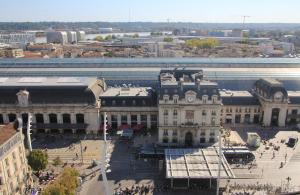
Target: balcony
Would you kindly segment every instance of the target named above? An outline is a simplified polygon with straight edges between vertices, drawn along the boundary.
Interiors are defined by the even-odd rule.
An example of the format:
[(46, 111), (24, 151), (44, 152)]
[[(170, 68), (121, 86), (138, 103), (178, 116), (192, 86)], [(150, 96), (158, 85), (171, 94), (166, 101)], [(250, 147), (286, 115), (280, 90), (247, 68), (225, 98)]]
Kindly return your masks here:
[(289, 114), (288, 113), (287, 118), (300, 118), (300, 114)]
[(197, 123), (189, 122), (185, 122), (187, 123), (183, 123), (182, 122), (181, 127), (199, 127), (199, 124)]
[(86, 129), (88, 125), (89, 124), (83, 123), (72, 124), (70, 123), (47, 123), (49, 124), (41, 123), (34, 123), (36, 124), (32, 124), (32, 128), (37, 129)]

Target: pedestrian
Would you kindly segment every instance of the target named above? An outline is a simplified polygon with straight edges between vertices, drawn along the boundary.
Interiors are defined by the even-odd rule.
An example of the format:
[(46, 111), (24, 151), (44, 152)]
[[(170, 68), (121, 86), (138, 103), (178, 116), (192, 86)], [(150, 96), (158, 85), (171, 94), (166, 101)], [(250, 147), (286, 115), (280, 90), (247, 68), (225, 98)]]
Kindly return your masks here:
[(275, 158), (275, 151), (273, 151), (273, 158)]
[(287, 152), (285, 155), (285, 164), (287, 160)]
[(78, 153), (76, 153), (76, 157), (78, 160)]

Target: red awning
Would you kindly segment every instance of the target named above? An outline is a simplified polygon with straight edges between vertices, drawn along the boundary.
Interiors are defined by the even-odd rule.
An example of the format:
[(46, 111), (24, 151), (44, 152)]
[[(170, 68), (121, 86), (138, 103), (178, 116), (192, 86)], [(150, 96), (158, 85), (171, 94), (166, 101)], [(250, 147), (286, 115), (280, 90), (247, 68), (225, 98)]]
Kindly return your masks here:
[(145, 126), (142, 124), (138, 124), (136, 125), (132, 128), (134, 131), (141, 131)]
[[(103, 131), (104, 129), (104, 125), (102, 125), (104, 124), (100, 125), (100, 131)], [(111, 126), (109, 125), (107, 125), (107, 130), (111, 130)]]
[(130, 125), (126, 124), (124, 124), (118, 127), (119, 130), (129, 129), (130, 127)]

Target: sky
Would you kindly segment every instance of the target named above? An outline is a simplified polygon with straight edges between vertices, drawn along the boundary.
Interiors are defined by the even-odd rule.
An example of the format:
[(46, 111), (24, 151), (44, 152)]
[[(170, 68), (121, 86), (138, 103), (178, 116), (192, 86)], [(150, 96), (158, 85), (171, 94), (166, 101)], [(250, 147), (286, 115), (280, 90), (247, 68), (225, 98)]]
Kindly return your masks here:
[(251, 16), (246, 18), (246, 23), (300, 23), (300, 0), (10, 0), (6, 1), (2, 0), (0, 8), (0, 22), (25, 22), (48, 21), (64, 21), (68, 22), (87, 21), (127, 22), (141, 21), (150, 22), (196, 22), (219, 23), (241, 23), (243, 20), (243, 16)]

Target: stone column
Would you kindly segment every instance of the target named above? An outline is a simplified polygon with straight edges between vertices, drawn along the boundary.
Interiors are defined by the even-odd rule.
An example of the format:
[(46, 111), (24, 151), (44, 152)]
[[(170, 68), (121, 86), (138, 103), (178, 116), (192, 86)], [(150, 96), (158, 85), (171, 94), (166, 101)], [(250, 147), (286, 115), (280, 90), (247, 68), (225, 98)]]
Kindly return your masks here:
[(286, 108), (281, 108), (279, 113), (278, 126), (280, 127), (284, 127), (285, 126), (286, 116), (286, 112), (287, 114)]
[(127, 114), (127, 124), (131, 126), (131, 114)]
[(150, 129), (151, 127), (151, 115), (149, 114), (147, 114), (147, 128)]
[(141, 124), (141, 115), (139, 114), (137, 114), (137, 124)]
[(117, 120), (118, 128), (121, 124), (121, 114), (117, 114)]
[(263, 122), (264, 126), (270, 126), (271, 122), (272, 108), (273, 107), (268, 108), (264, 107), (266, 108), (262, 111), (264, 111)]
[(107, 112), (107, 124), (111, 126), (112, 123), (111, 118), (111, 113)]

